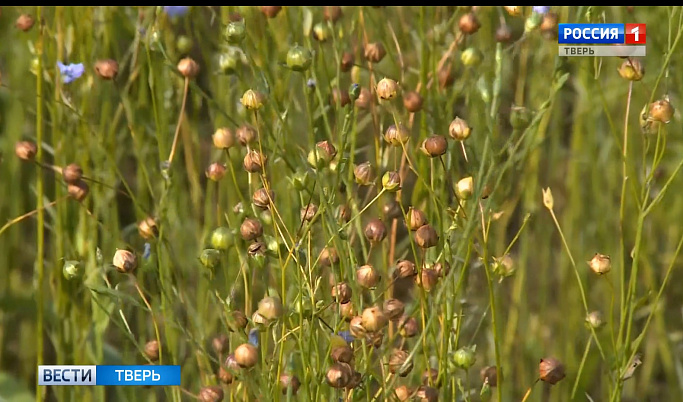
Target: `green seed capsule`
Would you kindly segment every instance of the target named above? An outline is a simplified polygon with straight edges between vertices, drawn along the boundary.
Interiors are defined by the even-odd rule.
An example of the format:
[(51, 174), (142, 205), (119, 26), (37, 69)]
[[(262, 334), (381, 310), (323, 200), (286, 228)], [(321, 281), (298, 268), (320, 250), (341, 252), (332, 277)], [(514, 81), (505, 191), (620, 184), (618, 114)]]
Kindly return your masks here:
[(80, 262), (75, 260), (67, 260), (64, 264), (63, 269), (63, 273), (65, 278), (69, 280), (80, 279), (83, 275), (83, 270), (82, 266)]
[(228, 23), (224, 31), (224, 37), (228, 43), (235, 44), (239, 44), (245, 38), (246, 34), (246, 27), (244, 21), (240, 20), (241, 21), (235, 21)]
[(473, 366), (476, 361), (475, 346), (470, 347), (464, 347), (457, 350), (453, 356), (453, 360), (456, 366), (466, 370)]
[(219, 227), (212, 232), (211, 239), (211, 243), (212, 247), (218, 250), (226, 250), (231, 247), (234, 243), (234, 235), (230, 229), (226, 227)]
[(287, 65), (291, 70), (297, 71), (306, 71), (310, 66), (312, 62), (312, 54), (310, 50), (302, 46), (296, 45), (288, 50), (286, 61)]
[(202, 251), (200, 257), (200, 261), (204, 267), (211, 269), (215, 268), (218, 264), (220, 260), (220, 251), (215, 249), (206, 249)]
[(182, 54), (186, 54), (190, 52), (192, 48), (193, 44), (193, 43), (192, 39), (185, 35), (180, 35), (177, 39), (176, 43), (176, 47), (178, 51)]

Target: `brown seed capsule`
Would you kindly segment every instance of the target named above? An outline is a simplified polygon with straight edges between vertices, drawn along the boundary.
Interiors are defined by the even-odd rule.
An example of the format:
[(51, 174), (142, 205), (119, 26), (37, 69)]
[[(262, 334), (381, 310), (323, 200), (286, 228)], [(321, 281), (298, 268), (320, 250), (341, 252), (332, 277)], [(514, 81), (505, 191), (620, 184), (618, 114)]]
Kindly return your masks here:
[(212, 181), (217, 182), (221, 180), (225, 175), (226, 171), (226, 167), (222, 164), (215, 162), (208, 166), (205, 172), (206, 177)]
[(224, 392), (222, 388), (218, 386), (212, 386), (208, 387), (203, 387), (200, 392), (197, 399), (201, 402), (221, 402), (224, 397)]
[(257, 348), (253, 345), (249, 343), (244, 343), (236, 348), (234, 352), (234, 356), (235, 360), (240, 367), (245, 368), (250, 368), (256, 365), (258, 360), (258, 352)]
[(413, 113), (419, 112), (422, 108), (423, 104), (423, 99), (421, 95), (417, 92), (413, 91), (408, 92), (404, 93), (403, 98), (404, 106), (408, 112)]
[(336, 213), (336, 217), (339, 222), (343, 222), (348, 223), (351, 217), (351, 209), (346, 204), (338, 206)]
[(221, 366), (219, 367), (218, 376), (219, 380), (224, 384), (227, 385), (231, 384), (234, 380), (234, 376), (232, 372), (224, 367), (225, 366)]
[(423, 373), (421, 378), (423, 386), (424, 385), (439, 387), (440, 386), (440, 382), (438, 380), (438, 370), (433, 368), (427, 368)]
[(394, 271), (394, 276), (398, 278), (406, 278), (413, 277), (417, 273), (415, 264), (411, 261), (403, 259), (399, 259), (396, 264)]
[(283, 395), (287, 395), (290, 390), (292, 395), (296, 395), (300, 387), (301, 383), (296, 375), (286, 374), (281, 374), (279, 381), (281, 389)]
[(330, 104), (333, 106), (339, 105), (343, 107), (349, 104), (351, 101), (349, 93), (347, 90), (341, 90), (337, 88), (333, 88), (332, 93), (330, 97)]
[(450, 62), (449, 64), (443, 66), (437, 73), (438, 82), (441, 89), (445, 89), (449, 87), (454, 84), (455, 78), (453, 72), (453, 68)]
[(362, 380), (362, 376), (359, 372), (354, 370), (352, 374), (348, 384), (344, 387), (349, 390), (350, 390), (355, 388), (359, 386)]
[(346, 345), (342, 345), (336, 346), (331, 349), (331, 355), (332, 360), (336, 362), (349, 363), (353, 360), (353, 351), (347, 343)]
[(340, 69), (342, 72), (346, 72), (350, 71), (353, 66), (354, 66), (355, 60), (353, 53), (349, 52), (344, 52), (342, 55), (340, 63)]
[(423, 385), (419, 387), (415, 393), (415, 400), (422, 402), (434, 402), (438, 401), (438, 392), (435, 388)]
[(341, 303), (346, 303), (350, 301), (352, 296), (352, 288), (345, 282), (341, 282), (332, 287), (331, 294), (333, 298), (336, 302)]
[(89, 193), (89, 186), (83, 179), (78, 181), (67, 185), (67, 191), (69, 196), (73, 198), (79, 202), (82, 202), (86, 198)]
[(325, 162), (330, 163), (334, 158), (337, 154), (337, 151), (333, 144), (329, 141), (325, 140), (317, 143), (316, 148), (318, 155), (318, 157), (322, 158)]
[(361, 339), (366, 336), (366, 331), (362, 324), (362, 316), (354, 316), (349, 323), (349, 330), (350, 334), (356, 338)]
[(380, 100), (390, 100), (396, 97), (398, 93), (399, 87), (397, 82), (389, 78), (384, 78), (379, 81), (376, 87), (376, 92)]
[(362, 287), (368, 289), (374, 288), (378, 283), (381, 278), (380, 274), (377, 272), (373, 266), (368, 264), (360, 267), (356, 272), (356, 279), (358, 284)]
[(563, 364), (557, 359), (552, 357), (547, 357), (549, 358), (540, 359), (539, 368), (539, 379), (552, 385), (553, 385), (561, 380), (565, 377), (565, 369)]
[(439, 277), (437, 272), (432, 269), (423, 268), (421, 273), (415, 276), (415, 281), (417, 285), (423, 288), (426, 292), (430, 292), (435, 287), (438, 282)]
[(256, 139), (257, 135), (255, 128), (247, 124), (246, 124), (239, 127), (236, 131), (236, 136), (239, 142), (243, 147), (251, 143)]
[(307, 204), (307, 205), (301, 208), (300, 215), (301, 220), (310, 222), (314, 218), (318, 211), (318, 206), (314, 204)]
[(548, 40), (553, 40), (557, 39), (558, 35), (558, 15), (552, 12), (548, 12), (543, 16), (543, 20), (540, 26), (541, 33), (544, 38)]
[(354, 167), (354, 174), (355, 180), (358, 184), (363, 185), (370, 185), (374, 182), (375, 178), (370, 162), (364, 162)]
[(487, 381), (491, 387), (497, 387), (498, 371), (496, 366), (488, 366), (481, 369), (480, 374), (482, 382)]
[(401, 402), (409, 401), (410, 397), (411, 397), (413, 392), (410, 388), (405, 385), (401, 385), (401, 386), (396, 387), (394, 391), (394, 395), (397, 400)]
[(273, 190), (267, 190), (264, 188), (260, 188), (253, 193), (252, 200), (253, 204), (259, 208), (264, 210), (269, 208), (271, 200), (274, 200), (275, 196)]
[(366, 225), (364, 231), (365, 236), (371, 243), (375, 244), (380, 242), (386, 238), (387, 230), (385, 225), (379, 218), (374, 218), (369, 221)]
[(119, 272), (124, 273), (130, 273), (134, 271), (137, 266), (137, 259), (135, 254), (127, 250), (117, 249), (113, 258), (113, 264)]
[(368, 43), (364, 48), (364, 55), (367, 60), (374, 63), (380, 62), (384, 58), (386, 54), (386, 50), (381, 42), (375, 42), (373, 43)]
[(144, 353), (145, 355), (150, 361), (155, 362), (159, 359), (159, 344), (157, 340), (151, 340), (146, 343), (144, 347)]
[(424, 140), (421, 146), (421, 150), (427, 155), (431, 157), (437, 157), (443, 155), (447, 152), (448, 146), (448, 142), (444, 136), (437, 135), (433, 135)]
[(345, 363), (341, 363), (337, 362), (330, 366), (326, 374), (327, 383), (331, 386), (335, 388), (344, 388), (350, 381), (353, 374), (353, 370), (349, 364)]
[(382, 179), (382, 183), (383, 189), (389, 192), (398, 192), (401, 188), (401, 178), (398, 172), (394, 171), (388, 171), (383, 175)]
[(510, 28), (506, 25), (505, 24), (500, 26), (496, 29), (495, 36), (495, 40), (498, 42), (503, 43), (507, 43), (511, 42), (512, 38), (512, 32)]
[(610, 256), (596, 253), (592, 259), (587, 262), (592, 271), (599, 275), (607, 274), (611, 269), (611, 261)]
[(670, 103), (668, 99), (662, 99), (654, 102), (650, 105), (649, 112), (649, 117), (654, 121), (664, 123), (669, 123), (674, 114), (674, 110)]
[(68, 165), (62, 169), (62, 175), (65, 182), (69, 184), (73, 184), (81, 180), (83, 173), (83, 169), (77, 164), (73, 163)]
[(630, 81), (639, 81), (644, 77), (645, 70), (642, 64), (639, 59), (635, 58), (627, 58), (621, 65), (618, 70), (619, 75), (623, 78)]
[(418, 246), (424, 249), (435, 247), (438, 243), (439, 237), (435, 229), (431, 225), (427, 224), (417, 229), (415, 233), (415, 239)]
[(139, 234), (143, 239), (147, 240), (158, 236), (158, 227), (156, 221), (153, 217), (146, 217), (138, 223), (137, 227)]
[(389, 366), (389, 370), (392, 374), (396, 374), (402, 377), (407, 376), (413, 368), (413, 364), (408, 353), (402, 350), (398, 349), (394, 349), (390, 355), (388, 364)]
[(276, 17), (281, 10), (283, 6), (261, 6), (261, 11), (265, 16), (269, 18), (273, 18)]
[(387, 317), (379, 307), (374, 306), (365, 309), (361, 315), (362, 323), (363, 328), (368, 332), (376, 332), (381, 330), (387, 325), (388, 321)]
[(425, 213), (421, 210), (413, 207), (409, 207), (409, 209), (406, 215), (406, 225), (410, 231), (417, 231), (421, 227), (428, 223)]
[(340, 6), (324, 6), (323, 11), (323, 19), (326, 21), (330, 21), (334, 23), (335, 22), (341, 18), (343, 14)]
[(97, 75), (101, 78), (107, 80), (111, 80), (117, 77), (119, 67), (117, 61), (110, 59), (105, 59), (96, 61), (94, 68)]
[(355, 101), (355, 106), (361, 109), (368, 109), (370, 105), (374, 98), (373, 98), (369, 89), (365, 87), (361, 87), (360, 93), (358, 98)]
[(396, 200), (392, 198), (385, 203), (382, 208), (382, 212), (385, 220), (390, 221), (402, 217), (402, 212), (400, 204)]
[(321, 252), (319, 258), (320, 265), (324, 267), (328, 267), (338, 263), (339, 261), (339, 256), (336, 248), (332, 247), (325, 247)]
[(368, 343), (376, 349), (380, 348), (382, 345), (384, 337), (384, 332), (380, 331), (376, 331), (378, 332), (371, 332), (366, 334), (366, 342)]
[(459, 23), (459, 27), (460, 31), (466, 34), (470, 35), (476, 33), (479, 29), (481, 25), (476, 16), (473, 12), (465, 14), (460, 18)]
[(394, 146), (400, 146), (408, 142), (410, 138), (410, 130), (400, 122), (398, 126), (392, 125), (388, 127), (384, 134), (384, 138), (386, 142)]
[(178, 71), (186, 78), (195, 78), (199, 71), (199, 65), (191, 58), (187, 57), (180, 60), (177, 66)]
[(437, 273), (438, 277), (443, 278), (447, 276), (450, 271), (450, 264), (447, 262), (439, 262), (435, 263), (432, 269)]
[(410, 338), (415, 336), (419, 333), (419, 329), (417, 321), (415, 318), (408, 316), (403, 316), (399, 321), (398, 326), (400, 335), (405, 338)]
[(243, 222), (240, 227), (240, 233), (243, 239), (247, 241), (251, 241), (257, 239), (263, 235), (263, 227), (260, 221), (256, 219), (250, 218), (246, 218)]
[(212, 136), (213, 143), (215, 148), (222, 149), (228, 149), (233, 147), (235, 143), (235, 136), (229, 128), (225, 127), (220, 127), (222, 128), (218, 128)]
[(228, 329), (232, 332), (236, 332), (243, 329), (247, 327), (248, 320), (245, 314), (241, 311), (237, 310), (232, 310), (228, 315), (227, 323)]
[(398, 321), (403, 315), (405, 310), (405, 306), (403, 302), (394, 298), (385, 300), (383, 304), (383, 311), (384, 313), (390, 321)]
[(27, 161), (33, 161), (37, 152), (37, 148), (35, 143), (28, 141), (20, 141), (15, 144), (15, 154), (21, 159)]
[(227, 335), (223, 334), (217, 336), (212, 339), (212, 346), (215, 352), (219, 354), (221, 354), (228, 349), (228, 339)]
[(458, 141), (463, 141), (467, 139), (471, 134), (472, 129), (467, 122), (463, 119), (457, 117), (450, 123), (449, 130), (449, 135), (454, 139)]
[(255, 150), (251, 150), (247, 152), (243, 162), (243, 165), (246, 171), (250, 173), (258, 173), (262, 172), (265, 165), (267, 161), (267, 157), (259, 152)]
[(339, 310), (340, 316), (344, 318), (346, 321), (350, 321), (356, 314), (356, 310), (354, 305), (352, 301), (347, 301), (349, 302), (339, 304)]
[(29, 14), (21, 14), (17, 19), (15, 23), (15, 27), (25, 32), (26, 32), (30, 30), (34, 24), (34, 18)]
[(265, 256), (268, 247), (264, 242), (260, 241), (255, 241), (255, 242), (249, 245), (247, 249), (247, 253), (250, 257)]
[(278, 297), (267, 296), (260, 300), (258, 304), (258, 308), (257, 312), (268, 320), (274, 320), (280, 318), (283, 314), (283, 307), (282, 303)]

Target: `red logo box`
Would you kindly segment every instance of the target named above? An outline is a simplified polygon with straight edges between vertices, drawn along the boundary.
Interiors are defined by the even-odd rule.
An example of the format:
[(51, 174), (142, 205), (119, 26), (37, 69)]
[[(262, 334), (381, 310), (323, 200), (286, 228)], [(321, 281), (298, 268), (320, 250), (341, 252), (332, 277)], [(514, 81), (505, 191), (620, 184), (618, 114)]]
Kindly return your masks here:
[(624, 31), (625, 39), (625, 44), (646, 44), (646, 24), (625, 24), (625, 33)]

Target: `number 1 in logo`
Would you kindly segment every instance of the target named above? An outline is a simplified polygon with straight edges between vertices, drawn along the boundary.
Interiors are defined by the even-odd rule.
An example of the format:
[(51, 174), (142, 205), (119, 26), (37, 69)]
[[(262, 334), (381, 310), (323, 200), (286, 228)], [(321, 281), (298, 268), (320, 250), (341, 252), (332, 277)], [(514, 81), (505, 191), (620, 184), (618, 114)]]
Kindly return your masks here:
[(625, 44), (646, 44), (646, 24), (625, 24)]

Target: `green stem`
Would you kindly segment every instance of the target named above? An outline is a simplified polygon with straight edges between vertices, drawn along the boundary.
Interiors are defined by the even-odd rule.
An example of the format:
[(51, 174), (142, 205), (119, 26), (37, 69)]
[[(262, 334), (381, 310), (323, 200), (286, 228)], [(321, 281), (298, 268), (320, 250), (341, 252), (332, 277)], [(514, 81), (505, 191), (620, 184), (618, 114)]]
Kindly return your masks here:
[[(36, 187), (37, 197), (37, 203), (36, 207), (37, 213), (37, 265), (36, 292), (35, 290), (37, 311), (36, 324), (36, 365), (39, 366), (44, 363), (44, 294), (43, 290), (44, 272), (44, 245), (45, 237), (44, 230), (45, 224), (44, 205), (44, 177), (42, 171), (37, 176), (37, 183)], [(42, 163), (43, 151), (42, 147), (43, 141), (43, 41), (42, 15), (42, 6), (37, 6), (36, 16), (37, 18), (39, 31), (36, 49), (37, 54), (36, 105), (36, 138), (37, 146), (36, 159)], [(41, 402), (43, 394), (43, 388), (38, 385), (38, 377), (36, 377), (36, 401)]]
[(578, 386), (585, 363), (591, 346), (592, 338), (593, 337), (589, 337), (579, 367), (574, 384), (572, 388), (572, 391), (570, 399), (573, 400)]

